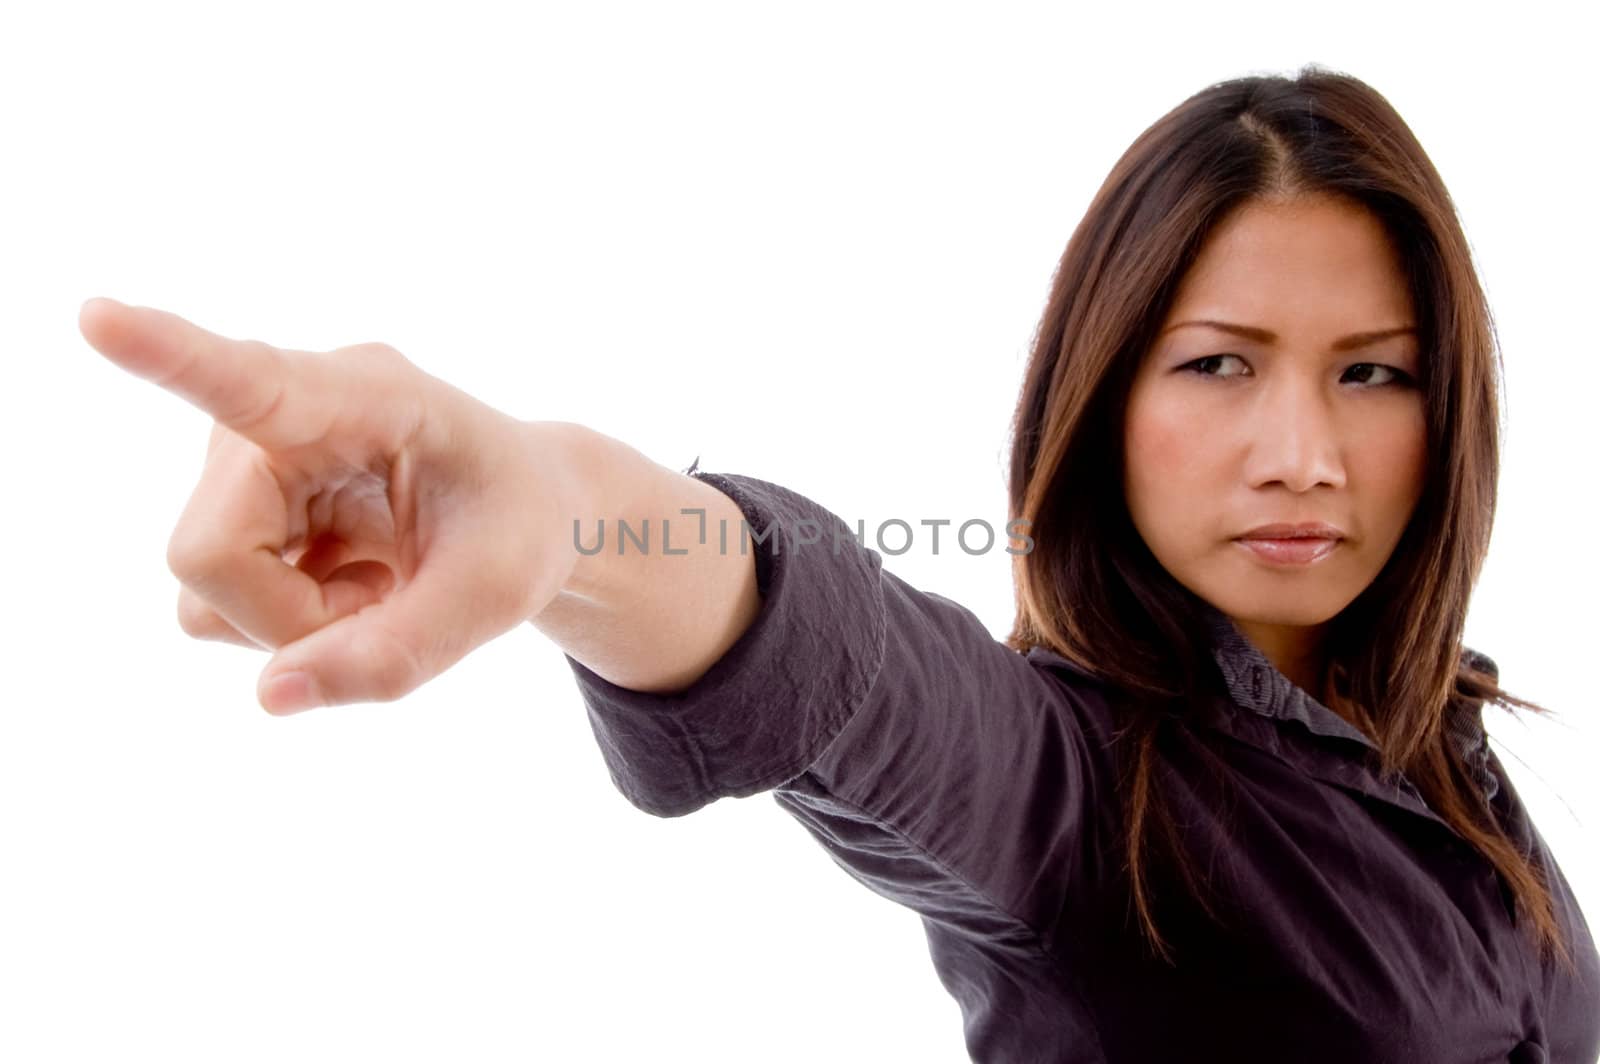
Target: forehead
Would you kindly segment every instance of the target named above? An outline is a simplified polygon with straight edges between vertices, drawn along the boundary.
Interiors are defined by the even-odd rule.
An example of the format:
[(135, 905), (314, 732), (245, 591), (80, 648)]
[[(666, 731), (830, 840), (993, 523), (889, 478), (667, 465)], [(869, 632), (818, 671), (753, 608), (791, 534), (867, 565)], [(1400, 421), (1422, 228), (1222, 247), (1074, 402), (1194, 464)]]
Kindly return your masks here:
[(1322, 197), (1274, 203), (1253, 202), (1236, 209), (1209, 234), (1196, 260), (1180, 283), (1167, 321), (1188, 317), (1213, 317), (1259, 325), (1274, 331), (1302, 329), (1309, 335), (1325, 330), (1345, 332), (1411, 320), (1412, 303), (1399, 251), (1375, 215), (1358, 204)]

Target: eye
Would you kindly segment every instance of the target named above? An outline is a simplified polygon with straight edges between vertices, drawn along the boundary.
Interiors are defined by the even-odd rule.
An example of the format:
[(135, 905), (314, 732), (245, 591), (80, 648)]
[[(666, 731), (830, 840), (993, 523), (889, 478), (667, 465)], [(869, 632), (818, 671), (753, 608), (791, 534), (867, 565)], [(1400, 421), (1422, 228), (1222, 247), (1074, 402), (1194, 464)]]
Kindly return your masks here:
[[(1417, 383), (1410, 375), (1395, 367), (1377, 363), (1356, 363), (1346, 370), (1347, 378), (1366, 387), (1407, 386)], [(1224, 373), (1219, 371), (1225, 360), (1231, 359), (1248, 369), (1241, 356), (1230, 353), (1205, 356), (1186, 363), (1178, 368), (1180, 372), (1186, 372), (1203, 377), (1225, 379), (1244, 375), (1242, 372)]]
[[(1394, 367), (1375, 363), (1359, 363), (1350, 367), (1347, 372), (1360, 373), (1365, 372), (1360, 383), (1376, 387), (1387, 385), (1402, 385), (1413, 383), (1413, 379), (1409, 375)], [(1372, 371), (1376, 371), (1380, 375), (1380, 379), (1375, 382), (1371, 380)], [(1388, 374), (1388, 379), (1383, 379), (1382, 374)]]
[(1180, 371), (1189, 372), (1203, 377), (1236, 376), (1239, 374), (1222, 374), (1208, 371), (1216, 368), (1219, 362), (1224, 359), (1233, 359), (1243, 364), (1243, 360), (1237, 355), (1227, 353), (1207, 356), (1191, 361), (1179, 367)]

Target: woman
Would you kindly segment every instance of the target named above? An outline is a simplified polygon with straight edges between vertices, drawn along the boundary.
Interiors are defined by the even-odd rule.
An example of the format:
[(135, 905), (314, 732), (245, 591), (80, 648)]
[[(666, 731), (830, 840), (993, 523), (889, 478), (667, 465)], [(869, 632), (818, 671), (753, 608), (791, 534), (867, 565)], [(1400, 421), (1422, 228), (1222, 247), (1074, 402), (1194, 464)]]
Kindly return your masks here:
[[(91, 301), (80, 327), (109, 358), (186, 396), (219, 419), (205, 476), (169, 550), (187, 632), (273, 649), (261, 696), (272, 711), (398, 697), (525, 619), (564, 648), (616, 785), (644, 811), (679, 816), (724, 796), (770, 791), (850, 875), (922, 915), (938, 975), (962, 1008), (968, 1051), (979, 1061), (1593, 1061), (1600, 1050), (1600, 959), (1574, 896), (1485, 739), (1483, 703), (1536, 707), (1501, 690), (1493, 660), (1461, 644), (1465, 616), (1491, 530), (1497, 478), (1498, 389), (1491, 318), (1445, 188), (1407, 126), (1380, 95), (1356, 79), (1310, 67), (1293, 79), (1251, 76), (1208, 86), (1152, 125), (1118, 162), (1066, 247), (1038, 333), (1013, 425), (1010, 505), (1029, 533), (1015, 553), (1018, 619), (1004, 644), (963, 607), (892, 576), (838, 517), (800, 493), (747, 475), (667, 471), (621, 443), (567, 422), (515, 423), (372, 344), (320, 356), (220, 338), (158, 311)], [(574, 533), (598, 514), (672, 521), (671, 543), (624, 554), (585, 550)], [(756, 534), (748, 552), (707, 531), (743, 523)]]

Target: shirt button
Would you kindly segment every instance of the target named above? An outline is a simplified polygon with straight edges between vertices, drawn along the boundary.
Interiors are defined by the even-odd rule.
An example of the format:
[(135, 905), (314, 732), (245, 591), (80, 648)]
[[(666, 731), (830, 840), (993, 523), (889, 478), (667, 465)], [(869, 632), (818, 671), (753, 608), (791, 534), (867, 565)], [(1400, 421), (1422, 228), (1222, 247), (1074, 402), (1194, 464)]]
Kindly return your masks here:
[(1543, 1046), (1531, 1040), (1525, 1040), (1517, 1045), (1508, 1056), (1509, 1064), (1547, 1064), (1548, 1056)]

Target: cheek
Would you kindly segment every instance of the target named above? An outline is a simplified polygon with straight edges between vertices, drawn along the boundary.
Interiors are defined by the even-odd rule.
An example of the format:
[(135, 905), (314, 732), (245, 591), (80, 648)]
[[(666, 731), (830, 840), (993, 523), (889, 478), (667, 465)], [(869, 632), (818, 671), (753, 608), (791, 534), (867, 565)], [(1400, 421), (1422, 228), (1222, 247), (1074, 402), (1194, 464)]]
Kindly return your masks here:
[(1419, 403), (1415, 410), (1385, 420), (1360, 436), (1361, 466), (1366, 471), (1373, 502), (1383, 509), (1380, 518), (1397, 535), (1408, 519), (1421, 493), (1426, 463), (1426, 423)]
[(1203, 442), (1206, 419), (1197, 405), (1150, 395), (1130, 403), (1125, 441), (1131, 476), (1141, 483), (1156, 483), (1180, 480), (1196, 472), (1199, 461), (1199, 444)]
[(1125, 490), (1130, 512), (1148, 540), (1153, 528), (1174, 528), (1179, 522), (1174, 519), (1194, 513), (1187, 496), (1205, 492), (1200, 443), (1205, 439), (1205, 419), (1193, 403), (1163, 401), (1159, 395), (1135, 396), (1129, 405), (1124, 441), (1126, 460)]

